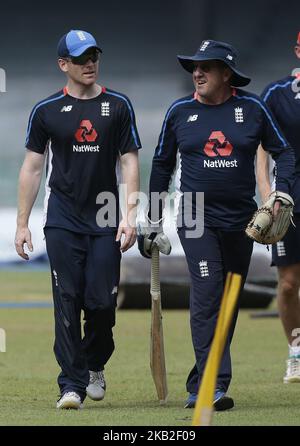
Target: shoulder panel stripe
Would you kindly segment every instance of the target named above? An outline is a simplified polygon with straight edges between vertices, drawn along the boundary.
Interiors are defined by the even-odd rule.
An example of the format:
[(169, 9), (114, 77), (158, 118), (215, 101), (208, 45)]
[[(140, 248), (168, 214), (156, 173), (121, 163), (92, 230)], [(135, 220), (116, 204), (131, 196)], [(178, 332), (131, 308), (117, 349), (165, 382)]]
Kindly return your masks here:
[(27, 132), (25, 145), (27, 145), (29, 139), (29, 135), (31, 130), (32, 122), (34, 116), (36, 112), (41, 106), (46, 104), (60, 99), (66, 96), (64, 95), (66, 94), (62, 94), (57, 97), (47, 100), (43, 101), (36, 105), (36, 106), (33, 110), (29, 121), (28, 128)]
[(190, 103), (196, 100), (194, 97), (192, 98), (193, 99), (176, 102), (170, 107), (166, 115), (163, 125), (162, 135), (161, 140), (159, 146), (159, 150), (157, 154), (159, 157), (162, 151), (163, 143), (165, 132), (167, 121), (172, 110), (179, 105), (186, 103)]
[(256, 103), (262, 108), (269, 120), (272, 126), (278, 137), (282, 143), (284, 147), (287, 147), (288, 146), (286, 142), (284, 137), (281, 134), (279, 130), (276, 126), (270, 114), (264, 105), (257, 99), (252, 97), (246, 96), (238, 96), (237, 94), (236, 98), (240, 99), (244, 99), (252, 101)]
[(282, 84), (276, 84), (269, 88), (265, 95), (263, 99), (264, 101), (265, 103), (273, 91), (277, 89), (278, 88), (284, 88), (291, 84), (292, 84), (293, 81), (287, 81), (286, 83)]
[(133, 110), (129, 102), (125, 97), (121, 95), (110, 91), (111, 90), (106, 89), (106, 94), (109, 94), (116, 97), (120, 98), (125, 101), (126, 104), (129, 110), (131, 119), (131, 130), (133, 135), (134, 141), (137, 147), (141, 147), (140, 146), (138, 143), (137, 135), (136, 134), (133, 123), (134, 123)]

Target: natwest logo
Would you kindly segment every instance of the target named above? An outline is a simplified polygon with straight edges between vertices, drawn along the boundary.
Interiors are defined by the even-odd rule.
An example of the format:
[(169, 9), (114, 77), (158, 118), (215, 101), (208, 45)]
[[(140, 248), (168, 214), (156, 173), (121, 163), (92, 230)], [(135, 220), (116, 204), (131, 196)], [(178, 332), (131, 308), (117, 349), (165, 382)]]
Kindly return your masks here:
[(79, 142), (94, 142), (98, 136), (98, 135), (92, 124), (90, 120), (82, 120), (80, 124), (80, 128), (76, 131), (75, 136), (76, 140)]
[(219, 155), (222, 156), (230, 156), (233, 150), (233, 146), (227, 141), (225, 135), (220, 131), (213, 131), (210, 136), (204, 148), (204, 152), (207, 156), (211, 157), (215, 157)]

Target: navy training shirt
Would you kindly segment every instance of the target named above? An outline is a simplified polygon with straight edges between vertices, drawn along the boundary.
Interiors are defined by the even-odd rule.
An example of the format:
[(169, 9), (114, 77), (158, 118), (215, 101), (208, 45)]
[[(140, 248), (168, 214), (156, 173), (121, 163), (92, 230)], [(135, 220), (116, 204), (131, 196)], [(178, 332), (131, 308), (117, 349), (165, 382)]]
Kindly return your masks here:
[(283, 79), (271, 83), (265, 88), (261, 96), (262, 98), (272, 111), (279, 125), (292, 148), (293, 148), (295, 157), (295, 166), (296, 176), (294, 184), (292, 188), (291, 193), (295, 201), (294, 213), (300, 213), (300, 78), (295, 76), (288, 76)]
[[(257, 207), (254, 199), (256, 182), (254, 164), (257, 149), (260, 142), (266, 151), (270, 152), (277, 165), (277, 174), (276, 181), (278, 190), (289, 193), (293, 181), (294, 163), (293, 152), (289, 146), (270, 111), (259, 97), (249, 92), (233, 88), (233, 94), (227, 101), (218, 105), (206, 105), (198, 101), (196, 94), (190, 95), (173, 103), (167, 112), (154, 156), (150, 181), (150, 193), (168, 191), (170, 180), (176, 165), (177, 150), (179, 154), (179, 165), (176, 177), (177, 191), (180, 197), (185, 192), (204, 192), (204, 225), (227, 230), (243, 230)], [(150, 209), (150, 218), (155, 221)], [(193, 200), (193, 212), (195, 204)]]
[[(90, 99), (78, 99), (69, 95), (66, 88), (40, 102), (33, 108), (29, 120), (26, 142), (26, 149), (42, 154), (48, 149), (45, 207), (45, 227), (58, 227), (85, 234), (99, 234), (115, 232), (119, 222), (118, 174), (117, 170), (119, 157), (128, 152), (142, 148), (136, 126), (133, 108), (128, 98), (122, 94), (103, 88), (97, 97)], [(96, 203), (97, 195), (102, 192), (107, 192), (115, 197), (114, 215), (112, 221), (109, 225), (98, 226), (96, 219), (97, 211), (108, 202), (104, 201), (102, 205)]]

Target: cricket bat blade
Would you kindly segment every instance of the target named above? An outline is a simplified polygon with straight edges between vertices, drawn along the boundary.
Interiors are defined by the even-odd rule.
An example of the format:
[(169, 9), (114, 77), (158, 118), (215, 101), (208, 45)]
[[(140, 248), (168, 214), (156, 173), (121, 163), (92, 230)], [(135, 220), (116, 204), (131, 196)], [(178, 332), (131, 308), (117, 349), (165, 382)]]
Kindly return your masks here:
[(160, 287), (159, 272), (159, 253), (158, 249), (155, 245), (152, 252), (151, 269), (151, 335), (150, 358), (150, 366), (153, 379), (156, 389), (159, 401), (162, 404), (166, 403), (168, 394), (166, 370), (165, 359), (162, 317), (161, 300)]

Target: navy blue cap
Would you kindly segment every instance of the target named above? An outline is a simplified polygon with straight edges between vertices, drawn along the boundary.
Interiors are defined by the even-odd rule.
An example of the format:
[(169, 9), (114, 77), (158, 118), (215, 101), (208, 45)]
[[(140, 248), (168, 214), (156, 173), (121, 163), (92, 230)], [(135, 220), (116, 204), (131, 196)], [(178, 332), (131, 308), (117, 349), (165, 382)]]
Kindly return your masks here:
[(232, 70), (233, 74), (231, 80), (231, 85), (234, 87), (240, 87), (248, 85), (250, 83), (251, 79), (245, 75), (236, 68), (236, 63), (238, 54), (234, 47), (226, 43), (218, 41), (210, 40), (204, 40), (199, 47), (196, 52), (195, 56), (188, 56), (178, 55), (177, 57), (184, 69), (191, 73), (193, 72), (194, 68), (194, 62), (210, 60), (218, 60), (222, 61)]
[(87, 49), (92, 48), (96, 48), (102, 53), (101, 49), (98, 45), (94, 37), (89, 33), (85, 31), (79, 30), (70, 30), (67, 34), (63, 35), (58, 44), (57, 51), (59, 57), (66, 57), (71, 56), (75, 57), (79, 56), (84, 53)]

